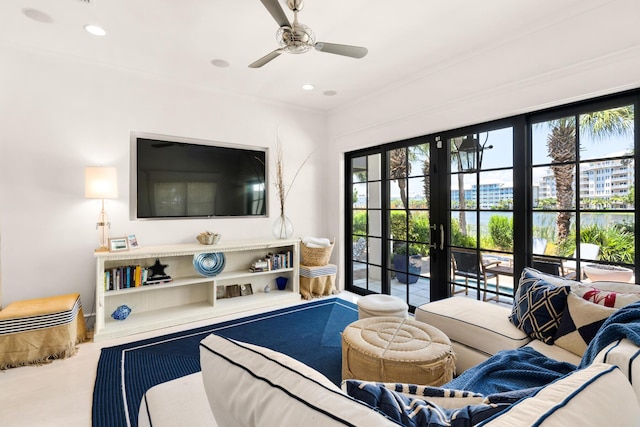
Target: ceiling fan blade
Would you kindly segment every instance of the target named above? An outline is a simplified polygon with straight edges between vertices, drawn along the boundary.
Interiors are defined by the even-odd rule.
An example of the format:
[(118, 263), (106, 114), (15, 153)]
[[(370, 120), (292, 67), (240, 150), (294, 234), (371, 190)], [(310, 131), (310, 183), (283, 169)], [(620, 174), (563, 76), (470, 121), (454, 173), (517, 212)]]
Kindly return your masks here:
[(282, 53), (282, 49), (277, 49), (273, 51), (266, 55), (249, 65), (249, 68), (259, 68), (266, 64), (277, 57)]
[(278, 2), (278, 0), (260, 0), (278, 24), (281, 27), (286, 26), (291, 27), (290, 21), (288, 19), (282, 8)]
[(363, 47), (348, 45), (329, 43), (321, 42), (317, 42), (314, 46), (316, 50), (329, 53), (356, 58), (361, 58), (367, 55), (368, 49)]

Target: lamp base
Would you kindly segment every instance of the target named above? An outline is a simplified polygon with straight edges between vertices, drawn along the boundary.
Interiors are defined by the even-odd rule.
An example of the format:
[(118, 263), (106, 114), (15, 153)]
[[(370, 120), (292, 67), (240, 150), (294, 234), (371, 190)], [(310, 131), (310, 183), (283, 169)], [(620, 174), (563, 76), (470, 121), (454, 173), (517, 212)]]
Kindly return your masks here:
[(109, 252), (109, 248), (105, 247), (102, 247), (95, 249), (94, 252)]

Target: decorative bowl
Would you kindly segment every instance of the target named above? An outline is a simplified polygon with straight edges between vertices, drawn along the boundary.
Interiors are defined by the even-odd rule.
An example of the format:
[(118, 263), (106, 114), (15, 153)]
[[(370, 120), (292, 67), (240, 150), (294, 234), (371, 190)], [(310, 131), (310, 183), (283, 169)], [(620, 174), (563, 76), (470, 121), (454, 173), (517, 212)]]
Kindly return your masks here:
[(196, 238), (198, 242), (204, 245), (210, 245), (217, 244), (221, 238), (221, 234), (209, 232), (210, 231), (206, 231), (199, 234)]
[(205, 277), (211, 277), (215, 276), (221, 272), (224, 268), (226, 262), (224, 253), (202, 253), (194, 255), (193, 264), (197, 272), (201, 275)]

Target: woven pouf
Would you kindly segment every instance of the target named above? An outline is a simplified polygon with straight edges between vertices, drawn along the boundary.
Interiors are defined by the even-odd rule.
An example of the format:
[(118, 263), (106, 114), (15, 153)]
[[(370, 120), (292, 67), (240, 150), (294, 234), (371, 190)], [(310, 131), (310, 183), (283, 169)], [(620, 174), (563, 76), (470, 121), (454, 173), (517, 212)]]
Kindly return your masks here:
[(396, 297), (380, 294), (371, 294), (360, 298), (357, 302), (358, 307), (359, 319), (382, 316), (391, 316), (403, 318), (407, 318), (408, 308), (408, 304)]
[(393, 317), (374, 317), (359, 320), (347, 326), (342, 335), (342, 379), (356, 379), (369, 381), (406, 383), (424, 385), (439, 386), (452, 380), (455, 370), (455, 356), (449, 338), (440, 330), (427, 324), (410, 318), (404, 319)]

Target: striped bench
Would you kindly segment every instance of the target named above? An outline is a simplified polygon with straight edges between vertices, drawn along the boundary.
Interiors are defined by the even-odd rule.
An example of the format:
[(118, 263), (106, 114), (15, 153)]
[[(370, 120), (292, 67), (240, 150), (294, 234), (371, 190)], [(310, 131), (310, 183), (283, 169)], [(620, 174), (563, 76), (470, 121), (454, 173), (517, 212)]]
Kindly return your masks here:
[(77, 344), (84, 341), (86, 337), (86, 327), (79, 293), (29, 300), (19, 301), (8, 304), (0, 313), (0, 370), (25, 365), (47, 363), (54, 359), (70, 357), (77, 352)]

